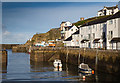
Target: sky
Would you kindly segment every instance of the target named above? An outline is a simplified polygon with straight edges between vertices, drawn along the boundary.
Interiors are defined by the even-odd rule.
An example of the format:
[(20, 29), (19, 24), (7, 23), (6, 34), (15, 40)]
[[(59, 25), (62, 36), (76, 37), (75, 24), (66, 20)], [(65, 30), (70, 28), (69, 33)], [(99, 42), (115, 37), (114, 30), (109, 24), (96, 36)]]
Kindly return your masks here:
[(114, 6), (118, 3), (116, 2), (3, 2), (2, 5), (2, 43), (4, 43), (11, 44), (9, 43), (16, 44), (14, 43), (19, 44), (17, 43), (21, 44), (25, 43), (28, 39), (32, 38), (32, 36), (36, 33), (44, 33), (48, 31), (52, 28), (56, 28), (60, 27), (60, 23), (63, 21), (70, 21), (71, 23), (76, 22), (80, 20), (80, 17), (88, 18), (92, 17), (97, 16), (97, 11), (101, 9), (105, 6)]
[(15, 1), (22, 2), (118, 2), (120, 0), (0, 0), (3, 2), (17, 2)]

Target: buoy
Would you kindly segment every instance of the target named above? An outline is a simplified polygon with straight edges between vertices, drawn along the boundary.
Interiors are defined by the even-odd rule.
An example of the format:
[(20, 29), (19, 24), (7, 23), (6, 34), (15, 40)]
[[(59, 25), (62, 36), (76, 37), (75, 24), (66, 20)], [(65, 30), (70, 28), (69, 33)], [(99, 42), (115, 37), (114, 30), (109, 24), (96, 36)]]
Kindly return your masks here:
[(92, 70), (92, 74), (94, 74), (94, 70)]
[(85, 76), (83, 76), (83, 79), (85, 79)]

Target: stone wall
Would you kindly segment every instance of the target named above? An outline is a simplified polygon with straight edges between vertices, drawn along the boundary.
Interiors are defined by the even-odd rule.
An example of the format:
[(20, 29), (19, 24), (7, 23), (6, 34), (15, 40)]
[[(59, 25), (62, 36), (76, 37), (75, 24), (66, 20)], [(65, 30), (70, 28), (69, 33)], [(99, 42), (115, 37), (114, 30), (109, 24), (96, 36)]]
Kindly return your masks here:
[(5, 71), (3, 71), (6, 67), (7, 69), (7, 51), (5, 50), (1, 50), (0, 53), (0, 71), (1, 69), (3, 73)]
[(78, 50), (80, 49), (69, 49), (66, 48), (62, 49), (41, 49), (32, 51), (30, 58), (33, 61), (38, 61), (36, 62), (45, 61), (54, 61), (56, 59), (61, 59), (62, 61), (62, 62), (66, 63), (66, 62), (73, 65), (77, 65), (78, 67), (79, 63), (82, 63), (83, 62), (88, 64), (92, 69), (103, 72), (115, 74), (117, 75), (120, 74), (120, 52), (118, 51), (112, 51), (104, 50), (88, 49), (84, 50), (82, 49)]

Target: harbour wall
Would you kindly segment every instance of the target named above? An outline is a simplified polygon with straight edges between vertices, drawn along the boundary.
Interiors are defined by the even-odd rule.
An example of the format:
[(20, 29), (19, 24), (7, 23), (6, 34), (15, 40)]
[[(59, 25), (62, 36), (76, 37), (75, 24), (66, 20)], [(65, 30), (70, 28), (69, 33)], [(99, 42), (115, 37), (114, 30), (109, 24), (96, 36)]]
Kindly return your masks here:
[(59, 49), (51, 48), (47, 49), (49, 48), (45, 49), (47, 48), (43, 49), (35, 50), (32, 51), (30, 56), (30, 60), (37, 62), (46, 61), (52, 61), (52, 62), (56, 59), (61, 59), (62, 61), (62, 62), (74, 65), (78, 65), (77, 66), (81, 63), (83, 62), (88, 64), (92, 69), (105, 73), (109, 73), (117, 75), (120, 75), (120, 51), (113, 51), (105, 50), (89, 49), (85, 49), (87, 50), (81, 49), (68, 48)]
[(12, 49), (13, 46), (16, 46), (20, 44), (4, 44), (0, 45), (1, 47), (2, 45), (2, 49)]
[[(30, 60), (34, 62), (52, 61), (52, 62), (56, 59), (61, 59), (62, 61), (62, 62), (78, 66), (80, 63), (84, 63), (83, 62), (88, 64), (92, 69), (102, 72), (107, 73), (111, 73), (116, 75), (120, 75), (120, 51), (109, 50), (105, 50), (91, 49), (85, 49), (87, 50), (76, 48), (51, 48), (47, 47), (49, 48), (32, 47), (30, 56)], [(16, 46), (12, 48), (13, 52), (28, 52), (29, 47), (21, 46), (20, 47)]]
[(7, 68), (7, 63), (8, 59), (7, 61), (7, 55), (8, 55), (6, 50), (0, 50), (0, 69), (1, 67), (0, 71), (1, 69), (3, 73), (4, 71), (3, 72), (4, 68)]

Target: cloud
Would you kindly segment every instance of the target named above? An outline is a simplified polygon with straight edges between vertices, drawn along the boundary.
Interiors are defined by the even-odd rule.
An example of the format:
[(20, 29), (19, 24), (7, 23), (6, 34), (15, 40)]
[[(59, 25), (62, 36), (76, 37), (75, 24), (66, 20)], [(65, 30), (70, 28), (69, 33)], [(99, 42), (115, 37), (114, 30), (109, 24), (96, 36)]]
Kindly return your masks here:
[(17, 43), (18, 44), (23, 44), (29, 39), (33, 36), (33, 33), (15, 33), (14, 31), (14, 33), (6, 31), (5, 31), (2, 36), (2, 43), (13, 44)]
[(9, 31), (5, 31), (4, 33), (3, 31), (3, 36), (11, 35), (10, 34), (10, 32)]

